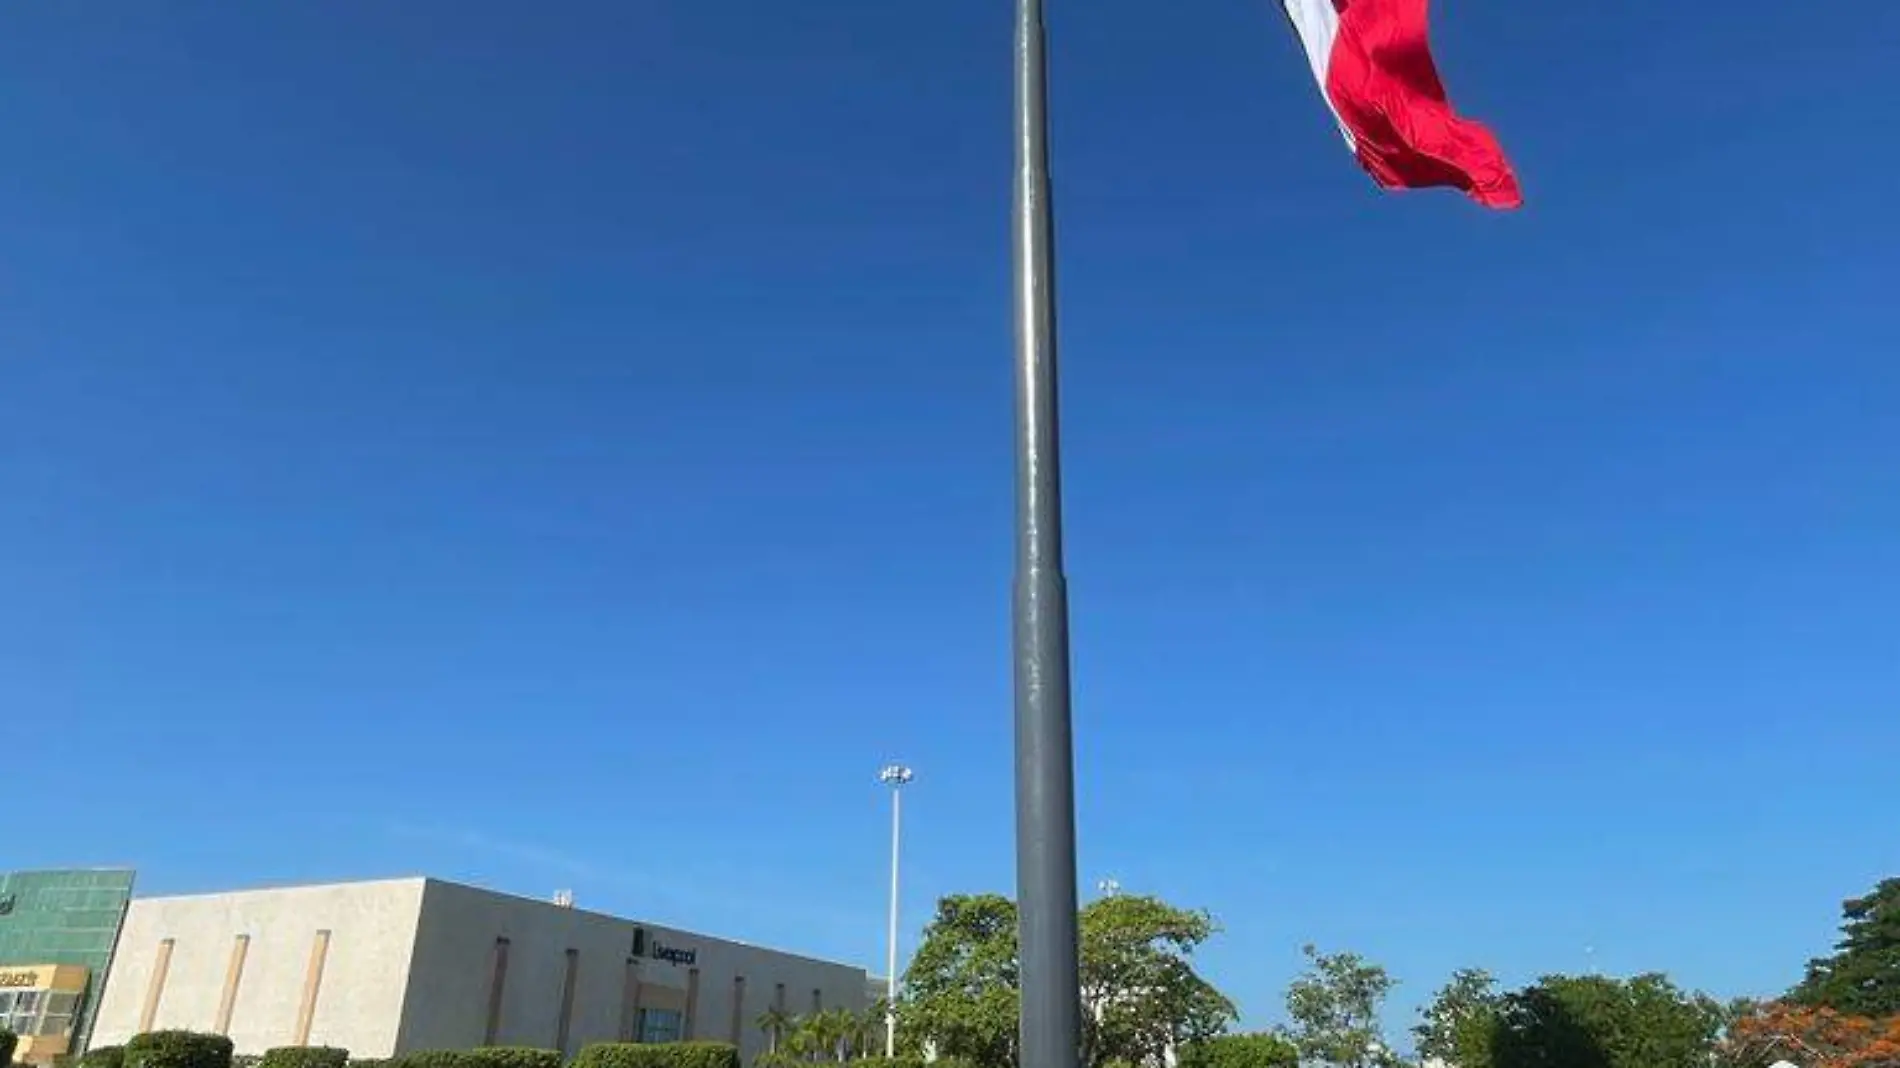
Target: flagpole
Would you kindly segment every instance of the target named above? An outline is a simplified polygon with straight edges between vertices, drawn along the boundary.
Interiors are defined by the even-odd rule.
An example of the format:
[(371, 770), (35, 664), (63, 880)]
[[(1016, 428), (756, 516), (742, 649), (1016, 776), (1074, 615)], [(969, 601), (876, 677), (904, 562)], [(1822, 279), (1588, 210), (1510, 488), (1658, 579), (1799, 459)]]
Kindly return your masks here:
[(1077, 1068), (1080, 1034), (1076, 860), (1067, 595), (1063, 569), (1052, 211), (1048, 145), (1046, 51), (1042, 0), (1017, 0), (1015, 51), (1015, 155), (1013, 240), (1017, 417), (1017, 533), (1013, 607), (1017, 865), (1021, 1002), (1019, 1062), (1022, 1068)]

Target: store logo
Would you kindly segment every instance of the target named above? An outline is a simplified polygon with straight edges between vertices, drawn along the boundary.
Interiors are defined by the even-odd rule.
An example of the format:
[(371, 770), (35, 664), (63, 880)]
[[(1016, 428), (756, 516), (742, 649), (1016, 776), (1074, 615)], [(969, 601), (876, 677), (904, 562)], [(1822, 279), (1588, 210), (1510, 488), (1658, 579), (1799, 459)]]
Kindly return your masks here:
[(666, 945), (655, 941), (651, 953), (651, 958), (674, 964), (692, 966), (696, 961), (696, 950), (683, 949)]
[(691, 966), (695, 964), (698, 951), (665, 945), (657, 940), (649, 941), (648, 933), (644, 927), (634, 928), (631, 950), (634, 957), (645, 957), (677, 965)]
[(38, 985), (39, 978), (37, 971), (16, 971), (14, 972), (0, 972), (0, 989), (7, 989), (29, 987), (34, 987)]

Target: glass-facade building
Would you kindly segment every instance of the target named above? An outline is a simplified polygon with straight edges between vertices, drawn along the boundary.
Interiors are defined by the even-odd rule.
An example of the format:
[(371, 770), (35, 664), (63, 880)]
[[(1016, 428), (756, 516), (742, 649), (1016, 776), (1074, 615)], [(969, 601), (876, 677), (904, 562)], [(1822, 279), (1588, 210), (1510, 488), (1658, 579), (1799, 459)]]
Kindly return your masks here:
[(32, 1064), (46, 1063), (55, 1056), (84, 1050), (93, 1011), (109, 968), (132, 889), (134, 873), (128, 869), (0, 873), (0, 1026), (21, 1036), (15, 1061)]

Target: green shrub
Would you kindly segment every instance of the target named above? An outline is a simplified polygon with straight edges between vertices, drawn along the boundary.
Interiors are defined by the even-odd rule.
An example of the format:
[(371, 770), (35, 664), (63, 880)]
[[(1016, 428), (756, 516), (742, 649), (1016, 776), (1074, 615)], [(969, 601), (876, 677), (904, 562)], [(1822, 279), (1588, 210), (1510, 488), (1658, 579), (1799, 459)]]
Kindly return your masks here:
[(387, 1068), (466, 1068), (467, 1052), (454, 1050), (431, 1050), (414, 1052), (393, 1058), (387, 1063)]
[(11, 1059), (17, 1045), (17, 1036), (9, 1030), (0, 1027), (0, 1068), (4, 1068), (11, 1063)]
[(1189, 1044), (1181, 1052), (1178, 1068), (1297, 1068), (1299, 1061), (1298, 1050), (1290, 1041), (1270, 1033), (1218, 1035)]
[(497, 1047), (478, 1047), (465, 1053), (460, 1068), (562, 1068), (563, 1058), (560, 1052), (555, 1050), (524, 1047)]
[(932, 1062), (929, 1062), (929, 1068), (977, 1068), (975, 1061), (967, 1057), (952, 1055), (945, 1055)]
[(570, 1068), (742, 1068), (738, 1048), (727, 1043), (707, 1042), (681, 1042), (656, 1044), (603, 1043), (586, 1046), (572, 1063)]
[(124, 1068), (125, 1056), (124, 1046), (108, 1046), (92, 1048), (79, 1058), (80, 1068)]
[(345, 1068), (349, 1061), (349, 1050), (335, 1047), (278, 1047), (267, 1050), (258, 1061), (257, 1068)]
[(124, 1068), (232, 1068), (233, 1043), (226, 1036), (182, 1031), (158, 1031), (134, 1036), (124, 1046)]

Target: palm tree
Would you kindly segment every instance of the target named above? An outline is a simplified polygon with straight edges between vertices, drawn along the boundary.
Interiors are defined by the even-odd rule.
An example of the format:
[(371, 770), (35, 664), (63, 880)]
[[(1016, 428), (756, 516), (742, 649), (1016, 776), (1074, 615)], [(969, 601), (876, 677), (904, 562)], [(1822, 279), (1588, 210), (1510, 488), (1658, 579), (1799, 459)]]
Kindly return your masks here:
[(888, 999), (879, 997), (866, 1010), (861, 1021), (865, 1036), (860, 1053), (864, 1056), (871, 1056), (873, 1048), (882, 1049), (884, 1057), (895, 1057), (895, 1050), (883, 1049), (887, 1018), (891, 1011), (891, 1003)]
[(855, 1014), (843, 1009), (831, 1009), (813, 1014), (806, 1022), (818, 1059), (843, 1062), (846, 1058), (852, 1028), (856, 1021)]
[(817, 1038), (812, 1025), (812, 1017), (793, 1017), (789, 1019), (782, 1034), (781, 1047), (784, 1053), (794, 1058), (805, 1060), (813, 1059), (813, 1055), (817, 1050)]
[(780, 1006), (772, 1006), (757, 1018), (756, 1024), (768, 1037), (769, 1053), (778, 1054), (782, 1037), (798, 1023), (795, 1018)]

